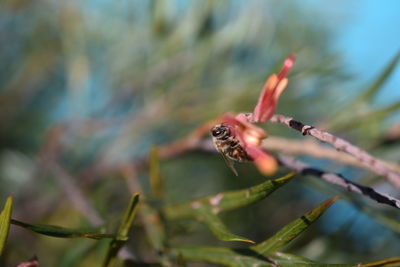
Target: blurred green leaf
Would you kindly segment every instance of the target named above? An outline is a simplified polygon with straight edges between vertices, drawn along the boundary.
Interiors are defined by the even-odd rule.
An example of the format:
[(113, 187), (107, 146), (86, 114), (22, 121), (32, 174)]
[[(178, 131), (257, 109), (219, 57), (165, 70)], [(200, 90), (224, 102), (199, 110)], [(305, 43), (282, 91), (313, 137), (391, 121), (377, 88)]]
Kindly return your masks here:
[(222, 247), (182, 247), (180, 248), (174, 248), (169, 252), (176, 257), (181, 254), (183, 258), (188, 261), (199, 261), (235, 267), (238, 266), (276, 266), (317, 267), (354, 267), (359, 266), (356, 264), (326, 264), (316, 263), (308, 259), (289, 254), (277, 252), (270, 254), (272, 255), (264, 256), (260, 255), (253, 251), (248, 249), (233, 249)]
[(144, 226), (146, 230), (147, 236), (153, 248), (157, 251), (162, 251), (166, 244), (166, 237), (163, 225), (159, 214), (157, 210), (146, 203), (141, 203), (141, 210), (140, 214), (143, 221), (144, 222)]
[(117, 231), (118, 236), (122, 237), (124, 239), (115, 239), (111, 240), (105, 259), (102, 266), (108, 266), (115, 258), (119, 250), (128, 239), (128, 234), (131, 227), (136, 214), (137, 209), (139, 200), (139, 194), (136, 193), (132, 195), (129, 205), (126, 210), (120, 225), (118, 232)]
[(275, 261), (284, 262), (284, 261), (289, 262), (292, 264), (296, 263), (297, 264), (303, 263), (304, 264), (317, 264), (317, 263), (309, 259), (295, 255), (287, 253), (277, 252), (275, 252), (270, 255), (269, 254), (269, 258)]
[(348, 131), (354, 129), (365, 130), (362, 126), (366, 127), (367, 126), (374, 126), (375, 130), (381, 128), (376, 125), (378, 124), (382, 124), (385, 120), (387, 118), (395, 112), (397, 112), (400, 108), (400, 102), (397, 101), (391, 104), (390, 104), (385, 107), (373, 110), (369, 112), (359, 115), (355, 118), (351, 116), (345, 119), (341, 120), (342, 121), (335, 126), (335, 130), (344, 130)]
[(361, 106), (367, 102), (371, 101), (372, 99), (378, 91), (393, 73), (399, 61), (400, 57), (400, 50), (371, 84), (367, 90), (366, 90), (353, 100), (348, 103), (330, 118), (329, 122), (330, 128), (333, 128), (337, 130), (347, 129), (347, 127), (355, 127), (355, 123), (357, 126), (361, 123), (367, 123), (373, 121), (371, 117), (381, 118), (395, 111), (399, 108), (398, 103), (395, 103), (384, 108), (375, 111), (371, 111), (366, 114), (361, 114), (357, 112)]
[(178, 254), (176, 258), (177, 258), (177, 266), (181, 267), (185, 267), (187, 266), (186, 263), (185, 259), (183, 258), (182, 254)]
[(120, 237), (114, 234), (108, 234), (100, 233), (97, 231), (80, 230), (76, 229), (70, 229), (58, 226), (48, 225), (34, 224), (30, 224), (13, 219), (11, 219), (11, 223), (15, 225), (19, 226), (37, 233), (49, 236), (61, 238), (72, 238), (83, 237), (93, 239), (114, 238), (123, 240), (123, 237)]
[(154, 146), (151, 150), (150, 153), (149, 163), (150, 179), (150, 184), (152, 196), (156, 199), (160, 199), (162, 192), (162, 185), (160, 171), (159, 153), (158, 148)]
[(400, 51), (399, 51), (384, 69), (378, 77), (374, 80), (369, 88), (356, 99), (357, 102), (371, 101), (372, 98), (378, 91), (391, 75), (394, 71), (399, 61), (400, 57)]
[(6, 201), (5, 205), (1, 213), (0, 214), (0, 255), (2, 255), (3, 250), (4, 250), (8, 235), (10, 226), (11, 217), (13, 200), (12, 196), (9, 196)]
[(279, 250), (291, 241), (298, 236), (304, 231), (326, 211), (339, 197), (335, 197), (330, 199), (316, 207), (304, 215), (290, 223), (284, 227), (276, 234), (265, 241), (255, 246), (251, 247), (251, 249), (263, 255), (266, 255)]
[(370, 267), (387, 266), (394, 266), (392, 267), (399, 266), (400, 264), (400, 257), (394, 257), (396, 258), (391, 258), (374, 262), (360, 265), (362, 267)]
[(200, 208), (196, 211), (198, 211), (199, 218), (211, 231), (217, 238), (223, 241), (238, 241), (250, 243), (255, 244), (255, 242), (246, 238), (236, 235), (230, 232), (223, 223), (218, 216), (213, 213), (210, 210), (206, 209)]
[(59, 258), (57, 262), (56, 266), (61, 267), (78, 266), (82, 265), (81, 262), (91, 253), (98, 247), (101, 242), (92, 242), (89, 240), (84, 240), (87, 242), (82, 242), (82, 240), (78, 240), (70, 243), (68, 247), (63, 253), (62, 257)]
[(126, 237), (127, 239), (129, 230), (131, 227), (136, 214), (138, 204), (139, 200), (139, 193), (138, 195), (137, 193), (132, 196), (128, 207), (124, 215), (122, 222), (118, 231), (118, 236)]
[(163, 210), (168, 219), (175, 219), (187, 217), (195, 217), (198, 213), (197, 208), (201, 207), (204, 209), (208, 209), (215, 214), (219, 213), (219, 212), (231, 210), (246, 206), (263, 199), (280, 187), (290, 181), (295, 175), (294, 171), (285, 176), (274, 180), (269, 180), (261, 184), (242, 190), (220, 193), (213, 196), (201, 198), (190, 202), (167, 207)]
[[(173, 256), (176, 257), (180, 254), (187, 261), (199, 261), (230, 266), (272, 266), (272, 264), (264, 260), (268, 259), (262, 258), (258, 258), (258, 256), (251, 253), (251, 251), (242, 251), (246, 253), (241, 253), (241, 251), (222, 247), (184, 247), (180, 248), (174, 248), (170, 251)], [(250, 252), (249, 256), (246, 252)]]

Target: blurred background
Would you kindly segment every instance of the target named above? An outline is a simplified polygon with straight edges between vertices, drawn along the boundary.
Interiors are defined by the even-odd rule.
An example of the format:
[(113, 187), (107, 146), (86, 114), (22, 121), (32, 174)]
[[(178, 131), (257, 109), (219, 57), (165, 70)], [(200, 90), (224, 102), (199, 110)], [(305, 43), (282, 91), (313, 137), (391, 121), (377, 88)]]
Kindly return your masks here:
[[(36, 0), (4, 0), (0, 4), (0, 196), (2, 204), (10, 193), (14, 195), (14, 218), (33, 223), (51, 224), (74, 228), (105, 225), (113, 229), (129, 200), (130, 192), (139, 186), (145, 194), (149, 187), (147, 166), (143, 166), (128, 180), (122, 167), (144, 161), (153, 145), (161, 146), (183, 138), (201, 124), (226, 112), (251, 112), (267, 76), (278, 71), (284, 59), (291, 53), (296, 54), (296, 63), (289, 76), (289, 85), (280, 100), (277, 112), (293, 117), (305, 123), (318, 126), (346, 139), (385, 160), (399, 163), (400, 68), (394, 69), (373, 94), (363, 95), (400, 51), (400, 2), (395, 0), (285, 1), (182, 1), (97, 0), (79, 1)], [(395, 209), (349, 194), (347, 199), (338, 202), (287, 251), (319, 261), (333, 263), (354, 263), (399, 256), (400, 214)], [(246, 188), (266, 180), (251, 164), (236, 165), (240, 176), (234, 176), (218, 154), (192, 151), (160, 162), (164, 188), (162, 204), (174, 204), (223, 191)], [(231, 230), (259, 242), (324, 199), (344, 192), (312, 177), (299, 177), (264, 200), (250, 207), (224, 214), (222, 218)], [(104, 247), (101, 242), (79, 239), (58, 239), (37, 235), (12, 226), (3, 263), (7, 267), (37, 255), (43, 266), (97, 266)], [(400, 193), (383, 179), (367, 171), (332, 161), (300, 155), (301, 159), (318, 168), (341, 173), (350, 179), (399, 197)], [(168, 227), (169, 242), (173, 245), (225, 245), (214, 238), (205, 227), (193, 221), (177, 221)], [(154, 256), (143, 233), (143, 224), (136, 222), (128, 249), (143, 261), (153, 261)], [(270, 135), (302, 141), (308, 139), (282, 125), (266, 124), (266, 128)], [(283, 168), (273, 178), (289, 171)]]

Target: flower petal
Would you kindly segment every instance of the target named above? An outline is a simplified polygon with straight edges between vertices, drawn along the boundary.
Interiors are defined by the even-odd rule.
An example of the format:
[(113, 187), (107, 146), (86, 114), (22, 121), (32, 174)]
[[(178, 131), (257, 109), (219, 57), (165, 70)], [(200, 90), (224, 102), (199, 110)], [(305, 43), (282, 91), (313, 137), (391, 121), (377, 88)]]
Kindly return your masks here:
[(271, 175), (275, 173), (278, 167), (278, 164), (275, 158), (260, 148), (256, 146), (251, 146), (251, 145), (246, 147), (246, 151), (248, 154), (253, 160), (257, 168), (262, 174), (267, 175)]
[(292, 54), (288, 56), (284, 62), (283, 66), (279, 74), (278, 75), (278, 79), (281, 80), (286, 77), (287, 74), (293, 66), (294, 64), (295, 59), (295, 55), (293, 54)]
[(258, 100), (258, 102), (253, 112), (253, 118), (254, 122), (263, 122), (267, 121), (271, 118), (275, 111), (279, 97), (283, 91), (286, 87), (288, 82), (286, 76), (294, 64), (295, 56), (291, 54), (285, 61), (281, 70), (278, 75), (274, 74), (269, 77), (264, 85), (263, 89)]

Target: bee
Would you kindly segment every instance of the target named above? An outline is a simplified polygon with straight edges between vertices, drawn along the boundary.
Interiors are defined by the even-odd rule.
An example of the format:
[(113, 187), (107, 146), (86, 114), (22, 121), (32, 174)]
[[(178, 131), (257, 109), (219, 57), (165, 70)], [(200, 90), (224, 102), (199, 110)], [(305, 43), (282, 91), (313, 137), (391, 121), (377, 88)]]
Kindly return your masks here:
[(234, 166), (234, 162), (241, 162), (250, 161), (251, 159), (244, 149), (241, 145), (238, 139), (233, 135), (231, 129), (225, 124), (224, 123), (213, 126), (210, 131), (213, 141), (213, 143), (218, 152), (220, 152), (229, 168), (233, 171), (236, 176), (239, 176)]

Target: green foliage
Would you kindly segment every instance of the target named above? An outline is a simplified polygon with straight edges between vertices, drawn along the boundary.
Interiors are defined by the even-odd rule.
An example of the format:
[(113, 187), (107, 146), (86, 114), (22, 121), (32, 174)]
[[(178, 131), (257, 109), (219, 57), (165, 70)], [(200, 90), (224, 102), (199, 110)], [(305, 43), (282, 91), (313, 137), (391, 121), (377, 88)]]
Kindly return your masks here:
[(197, 210), (200, 208), (208, 210), (213, 213), (217, 214), (223, 211), (227, 211), (245, 206), (261, 200), (265, 198), (274, 191), (288, 182), (295, 176), (295, 173), (291, 173), (283, 177), (273, 180), (264, 181), (263, 183), (247, 189), (221, 193), (215, 195), (202, 198), (192, 201), (164, 208), (165, 216), (170, 219), (174, 219), (197, 216)]
[[(179, 152), (180, 139), (199, 125), (225, 112), (251, 111), (266, 77), (278, 68), (289, 53), (296, 53), (297, 61), (289, 77), (289, 87), (284, 93), (278, 112), (317, 124), (325, 117), (335, 117), (323, 123), (366, 146), (372, 143), (371, 136), (384, 141), (384, 124), (399, 111), (399, 101), (377, 108), (370, 107), (383, 84), (392, 76), (398, 65), (400, 54), (396, 55), (361, 94), (349, 101), (342, 86), (349, 78), (340, 53), (333, 49), (332, 29), (322, 23), (326, 10), (314, 10), (300, 1), (140, 1), (30, 1), (6, 0), (0, 7), (0, 33), (2, 37), (0, 55), (0, 113), (0, 161), (1, 195), (16, 194), (13, 214), (24, 221), (11, 219), (12, 198), (8, 198), (0, 217), (0, 249), (4, 251), (10, 223), (34, 232), (28, 245), (24, 241), (25, 230), (9, 236), (6, 256), (0, 265), (12, 266), (36, 254), (42, 266), (78, 266), (123, 265), (117, 255), (123, 245), (136, 259), (124, 263), (136, 266), (172, 266), (177, 261), (180, 266), (198, 261), (229, 265), (290, 266), (323, 266), (317, 262), (329, 255), (329, 263), (339, 259), (344, 262), (368, 261), (398, 253), (398, 242), (381, 229), (371, 238), (369, 228), (371, 221), (364, 218), (366, 214), (399, 233), (398, 214), (370, 208), (369, 212), (358, 213), (351, 221), (367, 220), (366, 228), (344, 233), (336, 239), (322, 229), (338, 226), (334, 220), (310, 227), (332, 202), (322, 204), (286, 226), (286, 222), (293, 220), (292, 206), (298, 211), (307, 210), (320, 190), (309, 191), (307, 178), (290, 174), (284, 177), (266, 181), (255, 172), (252, 164), (240, 164), (240, 177), (233, 177), (217, 156), (191, 150), (170, 158), (162, 145), (169, 144)], [(103, 229), (118, 228), (118, 232), (110, 234), (101, 230), (84, 230), (90, 216), (81, 210), (90, 206), (104, 224)], [(300, 137), (297, 133), (267, 124), (269, 135)], [(324, 236), (320, 254), (301, 250)], [(372, 266), (396, 265), (399, 259), (393, 258), (365, 265)], [(136, 212), (139, 218), (132, 240), (128, 238)], [(369, 248), (359, 248), (369, 239), (377, 253), (365, 253)], [(72, 229), (49, 225), (57, 220), (68, 225), (76, 225)], [(398, 146), (394, 145), (392, 154), (385, 154), (394, 161), (398, 159)], [(54, 160), (64, 172), (59, 173), (48, 165)], [(315, 163), (336, 171), (338, 164)], [(260, 234), (270, 233), (265, 241), (255, 244)], [(351, 170), (355, 178), (363, 179), (367, 175)], [(381, 145), (373, 153), (388, 152)], [(122, 219), (118, 213), (125, 208), (126, 212)], [(197, 220), (207, 227), (198, 229)], [(331, 100), (345, 98), (343, 104)], [(289, 244), (290, 253), (281, 251)], [(75, 189), (83, 192), (74, 198)], [(297, 243), (291, 240), (299, 236), (301, 240)], [(44, 223), (28, 224), (24, 220)], [(214, 236), (209, 237), (204, 231), (210, 231)], [(312, 234), (302, 234), (308, 228)], [(229, 243), (220, 241), (241, 241)]]
[(254, 241), (239, 236), (230, 232), (216, 214), (221, 212), (235, 209), (252, 204), (265, 198), (274, 191), (288, 182), (295, 176), (295, 173), (291, 173), (281, 178), (265, 182), (261, 184), (244, 190), (240, 190), (232, 192), (225, 192), (212, 196), (206, 197), (186, 203), (164, 208), (165, 216), (170, 219), (174, 219), (188, 217), (196, 217), (206, 225), (217, 238), (223, 241), (238, 241), (252, 243), (254, 244)]
[(7, 199), (4, 207), (0, 214), (0, 255), (2, 255), (4, 249), (6, 244), (7, 239), (9, 232), (10, 224), (11, 220), (12, 208), (13, 199), (11, 195)]
[[(202, 247), (180, 248), (176, 248), (172, 250), (173, 254), (177, 255), (181, 254), (184, 259), (195, 261), (203, 261), (230, 266), (274, 266), (273, 264), (281, 266), (326, 266), (324, 265), (315, 263), (307, 259), (283, 253), (277, 253), (283, 246), (287, 244), (305, 230), (326, 211), (329, 207), (338, 198), (333, 198), (323, 203), (299, 218), (285, 226), (273, 236), (266, 240), (256, 245), (252, 246), (247, 249), (232, 249), (221, 247)], [(355, 266), (353, 265), (325, 265), (328, 266)]]
[(119, 250), (124, 244), (128, 239), (128, 233), (132, 226), (137, 210), (139, 199), (139, 194), (133, 194), (129, 205), (126, 210), (119, 228), (117, 232), (118, 238), (114, 238), (110, 243), (103, 265), (105, 267), (109, 266), (109, 265), (113, 260), (116, 256)]
[(257, 245), (252, 248), (254, 250), (263, 255), (280, 250), (284, 246), (303, 232), (328, 209), (330, 205), (338, 199), (338, 197), (335, 197), (321, 204), (310, 211), (303, 216), (290, 223), (283, 228), (272, 237)]
[(348, 130), (357, 129), (365, 129), (364, 127), (373, 124), (382, 124), (386, 119), (391, 117), (400, 107), (400, 102), (396, 101), (384, 107), (371, 109), (371, 104), (379, 91), (395, 71), (400, 59), (400, 50), (385, 67), (379, 75), (372, 81), (370, 85), (353, 100), (347, 103), (342, 107), (338, 111), (329, 121), (329, 124), (331, 128), (343, 130), (344, 129)]
[(364, 92), (359, 95), (355, 101), (359, 103), (371, 102), (372, 101), (374, 96), (378, 93), (379, 90), (391, 76), (395, 70), (399, 62), (400, 58), (400, 50), (392, 59), (382, 71), (382, 73), (376, 77), (376, 78), (371, 84)]
[(96, 231), (83, 230), (75, 229), (70, 229), (63, 227), (51, 225), (31, 224), (23, 222), (13, 219), (11, 219), (11, 223), (37, 233), (48, 236), (62, 238), (74, 238), (81, 237), (93, 239), (113, 238), (122, 239), (126, 238), (122, 236), (117, 236), (113, 234), (107, 234)]
[(188, 261), (201, 261), (235, 267), (238, 266), (291, 266), (318, 267), (329, 266), (344, 267), (367, 266), (390, 266), (393, 264), (400, 263), (400, 258), (394, 258), (362, 265), (358, 264), (334, 264), (318, 263), (309, 259), (286, 253), (280, 252), (281, 249), (304, 231), (310, 227), (312, 223), (318, 219), (339, 197), (335, 197), (319, 205), (299, 218), (288, 224), (271, 237), (264, 241), (258, 244), (245, 249), (235, 249), (224, 247), (179, 247), (171, 249), (171, 254), (177, 257), (181, 257)]
[(199, 220), (204, 223), (217, 238), (223, 241), (236, 241), (247, 242), (252, 244), (256, 243), (253, 241), (248, 239), (234, 234), (230, 232), (218, 216), (216, 215), (211, 211), (204, 208), (199, 208), (195, 210)]

